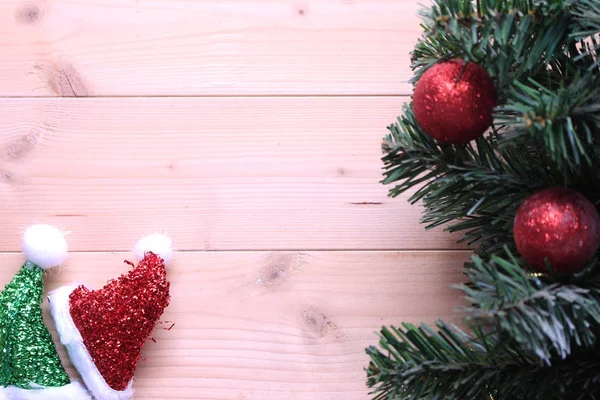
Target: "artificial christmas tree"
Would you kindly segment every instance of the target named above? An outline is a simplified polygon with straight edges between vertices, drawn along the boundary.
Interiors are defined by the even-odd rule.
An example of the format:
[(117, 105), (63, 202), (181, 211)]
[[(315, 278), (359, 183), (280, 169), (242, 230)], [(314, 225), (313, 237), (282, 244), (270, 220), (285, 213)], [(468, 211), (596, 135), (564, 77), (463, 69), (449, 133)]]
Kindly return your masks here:
[(406, 324), (381, 328), (379, 345), (368, 347), (367, 383), (375, 399), (396, 399), (499, 400), (600, 399), (600, 284), (598, 214), (600, 203), (600, 62), (600, 0), (436, 0), (422, 11), (424, 32), (412, 54), (415, 87), (450, 60), (461, 60), (464, 66), (475, 64), (490, 76), (497, 98), (489, 131), (480, 134), (486, 115), (461, 99), (461, 77), (445, 89), (443, 113), (452, 116), (447, 125), (460, 128), (474, 124), (456, 122), (456, 116), (462, 113), (472, 122), (474, 115), (481, 115), (481, 125), (456, 140), (444, 140), (456, 136), (445, 127), (442, 137), (431, 132), (432, 117), (436, 127), (443, 126), (444, 116), (437, 113), (433, 102), (424, 114), (417, 91), (383, 142), (384, 184), (391, 185), (390, 196), (395, 197), (415, 187), (411, 202), (423, 201), (426, 228), (445, 226), (448, 231), (461, 233), (460, 242), (469, 244), (475, 253), (464, 266), (467, 282), (458, 285), (468, 303), (460, 310), (463, 322), (461, 328), (438, 321), (435, 327)]

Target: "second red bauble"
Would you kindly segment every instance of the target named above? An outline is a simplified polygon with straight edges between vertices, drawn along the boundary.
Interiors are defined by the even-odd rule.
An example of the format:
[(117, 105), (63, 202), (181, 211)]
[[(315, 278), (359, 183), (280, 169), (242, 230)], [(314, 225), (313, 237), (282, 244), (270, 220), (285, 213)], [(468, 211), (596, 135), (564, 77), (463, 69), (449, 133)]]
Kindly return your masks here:
[(578, 192), (569, 189), (558, 187), (554, 187), (539, 191), (525, 200), (519, 208), (514, 221), (514, 237), (517, 248), (531, 269), (543, 272), (546, 271), (544, 258), (549, 261), (553, 270), (558, 273), (575, 273), (582, 269), (586, 264), (596, 253), (600, 245), (600, 217), (595, 207), (588, 199)]
[(465, 65), (464, 61), (459, 58), (439, 63), (428, 69), (420, 78), (416, 85), (413, 98), (413, 110), (418, 123), (427, 134), (442, 143), (459, 144), (468, 142), (483, 134), (491, 126), (493, 119), (493, 111), (497, 103), (497, 93), (491, 78), (485, 69), (474, 63), (470, 62)]

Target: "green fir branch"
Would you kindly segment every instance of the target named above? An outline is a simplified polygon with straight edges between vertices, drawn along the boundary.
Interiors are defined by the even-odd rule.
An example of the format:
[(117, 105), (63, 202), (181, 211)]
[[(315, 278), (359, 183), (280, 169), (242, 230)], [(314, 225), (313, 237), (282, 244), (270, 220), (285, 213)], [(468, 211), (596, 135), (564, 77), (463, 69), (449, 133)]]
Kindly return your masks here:
[[(467, 0), (439, 0), (424, 14), (427, 36), (416, 45), (413, 67), (431, 65), (439, 57), (446, 58), (462, 54), (467, 59), (481, 59), (481, 63), (496, 75), (503, 104), (496, 110), (495, 127), (492, 135), (465, 146), (439, 145), (420, 129), (409, 105), (405, 105), (404, 114), (390, 129), (391, 133), (384, 141), (384, 184), (394, 184), (389, 196), (395, 197), (414, 187), (421, 186), (409, 199), (412, 203), (423, 200), (425, 211), (422, 221), (428, 229), (446, 224), (449, 232), (463, 231), (461, 242), (480, 245), (479, 252), (493, 254), (511, 240), (512, 220), (520, 201), (537, 189), (554, 185), (568, 186), (587, 194), (600, 185), (600, 174), (593, 173), (599, 169), (600, 94), (598, 74), (580, 74), (581, 68), (568, 53), (578, 42), (570, 37), (568, 28), (572, 25), (571, 2), (505, 2), (479, 1), (476, 9)], [(449, 43), (468, 43), (479, 46), (480, 53), (467, 55)], [(451, 50), (448, 54), (435, 53), (434, 49)], [(516, 78), (525, 79), (529, 84), (520, 83)]]
[(569, 36), (570, 20), (569, 8), (571, 3), (559, 0), (549, 1), (510, 1), (480, 0), (475, 3), (469, 0), (435, 0), (433, 6), (424, 9), (420, 12), (423, 22), (424, 33), (413, 49), (411, 66), (415, 72), (415, 77), (411, 80), (414, 84), (426, 69), (438, 62), (454, 57), (458, 57), (475, 62), (487, 69), (497, 81), (498, 88), (509, 87), (513, 81), (526, 76), (535, 76), (548, 73), (548, 68), (566, 55), (562, 49), (568, 50), (579, 39)]
[(600, 32), (600, 3), (596, 0), (580, 0), (576, 1), (571, 1), (571, 6), (569, 7), (569, 11), (573, 17), (574, 26), (572, 35), (578, 39), (589, 37), (596, 35)]
[(550, 89), (530, 79), (527, 84), (514, 81), (512, 89), (508, 90), (506, 103), (497, 109), (495, 122), (503, 127), (500, 145), (507, 144), (513, 146), (530, 144), (524, 138), (532, 138), (544, 145), (556, 167), (570, 173), (577, 173), (583, 163), (590, 165), (596, 156), (596, 145), (600, 139), (600, 76), (588, 74), (586, 76), (575, 78), (569, 86)]
[(563, 186), (578, 190), (600, 208), (600, 0), (433, 0), (433, 5), (421, 10), (423, 33), (412, 53), (413, 85), (431, 65), (456, 57), (480, 64), (493, 78), (500, 98), (490, 133), (465, 145), (439, 144), (420, 129), (410, 104), (405, 104), (402, 115), (389, 129), (383, 144), (384, 180), (392, 198), (409, 192), (410, 203), (422, 202), (424, 209), (422, 220), (427, 229), (442, 225), (450, 232), (462, 232), (461, 242), (477, 244), (476, 255), (464, 268), (470, 282), (459, 286), (471, 304), (463, 309), (470, 334), (439, 321), (435, 328), (402, 324), (402, 328), (382, 327), (379, 345), (369, 347), (368, 386), (374, 389), (375, 400), (462, 399), (531, 400), (569, 400), (600, 399), (600, 273), (597, 259), (591, 260), (586, 270), (569, 278), (547, 274), (540, 276), (528, 272), (522, 261), (511, 255), (516, 252), (512, 231), (513, 218), (522, 200), (543, 187)]
[[(389, 126), (390, 134), (385, 138), (383, 148), (384, 175), (383, 184), (393, 185), (389, 193), (393, 198), (415, 188), (408, 200), (412, 203), (422, 201), (425, 210), (422, 220), (427, 230), (444, 224), (449, 232), (464, 232), (461, 242), (478, 243), (492, 253), (500, 249), (510, 238), (510, 228), (520, 201), (531, 194), (535, 189), (555, 184), (563, 176), (557, 171), (546, 171), (537, 167), (535, 154), (529, 148), (517, 146), (504, 148), (502, 153), (498, 153), (496, 135), (478, 139), (472, 144), (457, 146), (440, 144), (423, 132), (415, 119), (410, 105), (406, 103), (403, 115), (396, 124)], [(537, 162), (545, 161), (540, 157)]]
[(367, 386), (373, 389), (374, 400), (465, 400), (488, 400), (492, 397), (497, 400), (547, 400), (594, 399), (600, 396), (600, 354), (597, 348), (582, 352), (575, 358), (553, 360), (550, 366), (543, 365), (509, 341), (480, 329), (472, 336), (456, 327), (451, 327), (442, 321), (438, 321), (435, 329), (426, 325), (417, 327), (410, 324), (403, 324), (402, 328), (390, 327), (381, 329), (379, 346), (370, 346), (366, 351), (372, 360), (367, 369)]
[(470, 283), (458, 286), (466, 295), (471, 307), (465, 308), (467, 321), (472, 324), (496, 327), (497, 331), (509, 336), (512, 340), (547, 364), (557, 357), (563, 359), (571, 355), (574, 348), (596, 347), (600, 328), (600, 277), (586, 274), (584, 279), (576, 280), (571, 284), (528, 273), (526, 267), (506, 250), (507, 258), (494, 256), (487, 262), (475, 256), (467, 271)]

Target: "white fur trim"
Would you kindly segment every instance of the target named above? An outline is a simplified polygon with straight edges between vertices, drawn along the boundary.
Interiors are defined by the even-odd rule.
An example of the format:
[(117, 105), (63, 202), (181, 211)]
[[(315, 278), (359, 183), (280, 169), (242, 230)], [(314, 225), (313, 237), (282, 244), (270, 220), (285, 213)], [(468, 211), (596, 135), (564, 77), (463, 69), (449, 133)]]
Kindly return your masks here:
[(6, 393), (6, 388), (0, 386), (0, 400), (9, 400)]
[(138, 260), (138, 261), (142, 260), (146, 252), (151, 251), (151, 252), (160, 256), (164, 260), (165, 264), (169, 264), (171, 262), (173, 254), (172, 241), (168, 236), (161, 234), (152, 234), (143, 238), (137, 243), (134, 251)]
[(32, 384), (30, 390), (12, 386), (5, 387), (0, 393), (0, 399), (13, 400), (90, 400), (92, 399), (83, 386), (78, 382), (74, 382), (61, 387), (44, 387)]
[(22, 248), (27, 260), (35, 264), (41, 268), (46, 269), (61, 265), (66, 259), (68, 252), (68, 247), (63, 233), (53, 226), (42, 224), (34, 225), (27, 228), (22, 239)]
[(61, 342), (66, 348), (70, 359), (84, 381), (88, 389), (92, 394), (96, 400), (126, 400), (133, 399), (133, 380), (129, 382), (127, 388), (121, 391), (114, 390), (108, 385), (98, 370), (85, 346), (81, 335), (76, 327), (70, 314), (69, 299), (70, 293), (79, 285), (67, 285), (59, 288), (48, 293), (48, 297), (51, 314), (54, 320)]

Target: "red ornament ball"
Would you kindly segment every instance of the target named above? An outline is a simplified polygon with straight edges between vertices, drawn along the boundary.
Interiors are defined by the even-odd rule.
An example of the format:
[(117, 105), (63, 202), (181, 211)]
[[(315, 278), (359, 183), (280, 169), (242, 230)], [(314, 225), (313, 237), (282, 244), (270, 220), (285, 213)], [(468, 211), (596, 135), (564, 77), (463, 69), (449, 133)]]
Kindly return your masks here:
[(575, 191), (566, 188), (554, 187), (537, 192), (525, 200), (518, 210), (514, 223), (514, 236), (517, 248), (532, 269), (542, 272), (546, 272), (545, 257), (549, 261), (553, 270), (559, 274), (579, 272), (596, 253), (600, 245), (600, 216), (594, 205), (587, 198)]
[(439, 63), (428, 69), (421, 77), (416, 85), (413, 98), (413, 109), (417, 122), (426, 133), (441, 143), (459, 144), (468, 142), (483, 134), (492, 125), (494, 108), (497, 104), (497, 93), (491, 78), (485, 69), (474, 63), (470, 62), (465, 65), (464, 61), (460, 59), (455, 59)]

